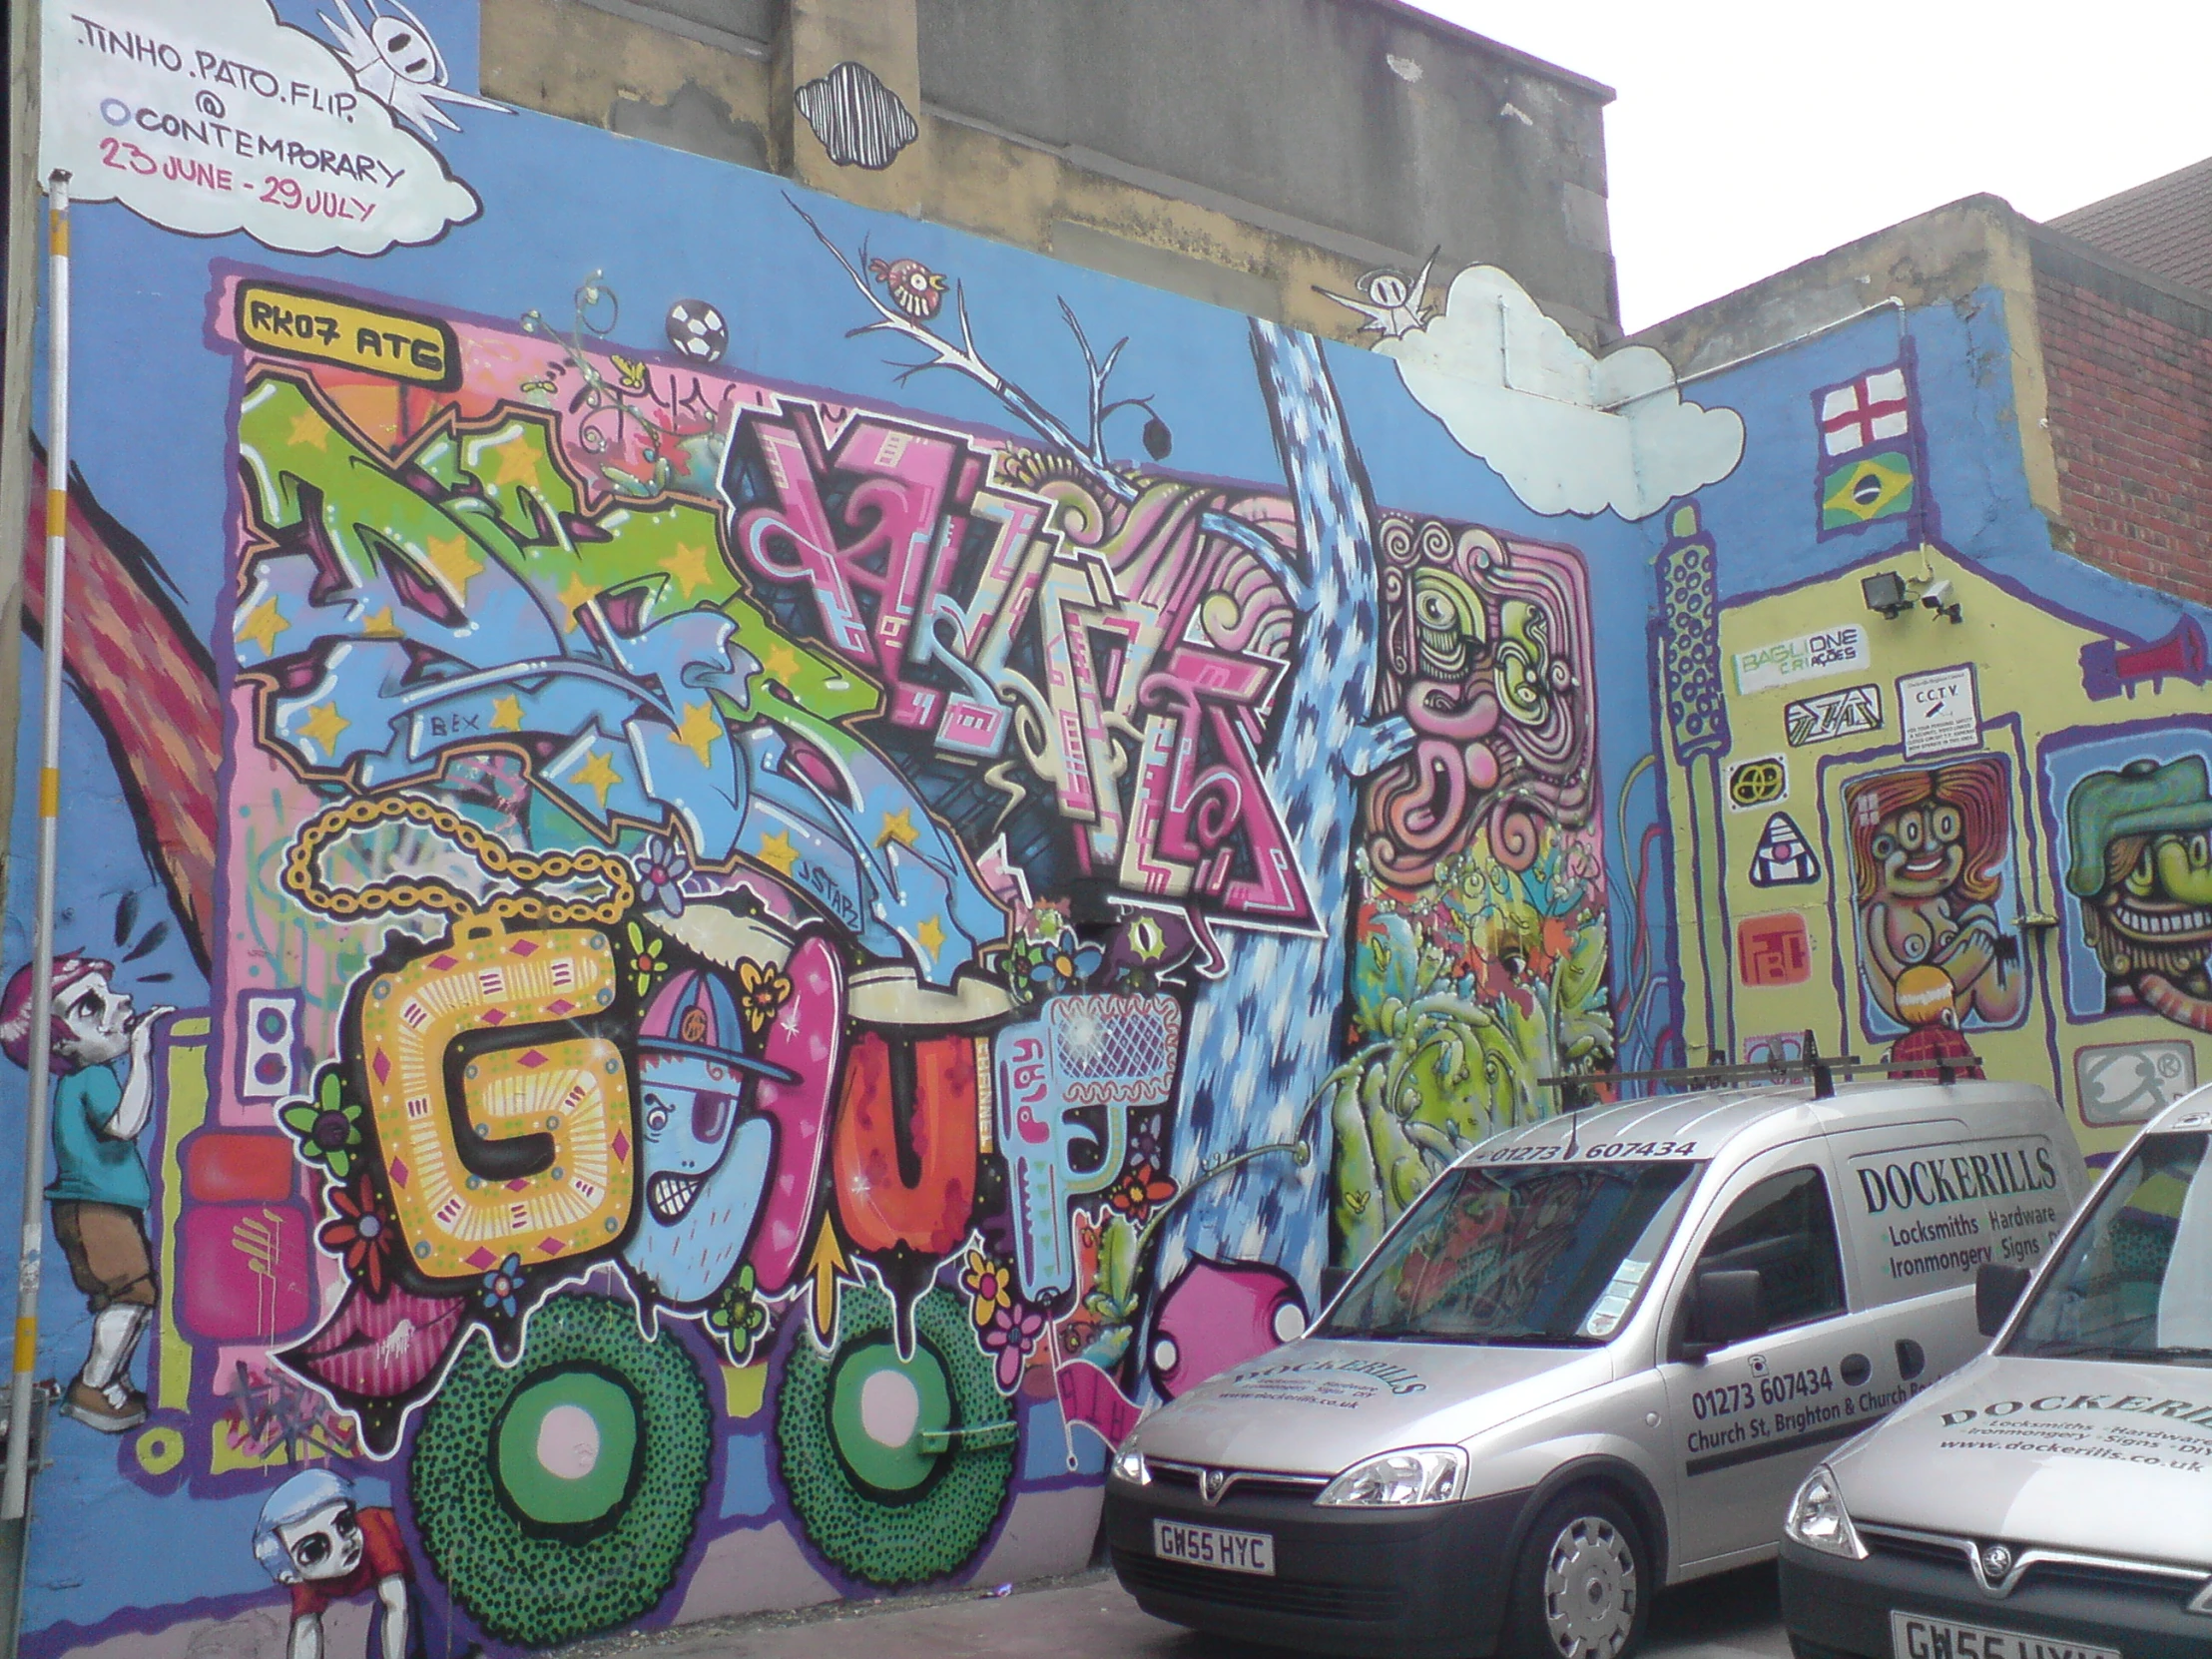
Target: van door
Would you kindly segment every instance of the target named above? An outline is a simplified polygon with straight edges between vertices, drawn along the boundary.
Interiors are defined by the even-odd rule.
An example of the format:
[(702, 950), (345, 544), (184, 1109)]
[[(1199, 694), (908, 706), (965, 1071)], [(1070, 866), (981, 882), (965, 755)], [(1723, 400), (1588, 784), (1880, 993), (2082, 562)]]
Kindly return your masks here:
[[(1683, 1568), (1776, 1544), (1786, 1502), (1822, 1446), (1857, 1431), (1859, 1420), (1845, 1409), (1846, 1293), (1828, 1160), (1818, 1140), (1781, 1148), (1750, 1161), (1732, 1176), (1672, 1293), (1662, 1364), (1678, 1474), (1677, 1560)], [(1753, 1269), (1762, 1275), (1768, 1332), (1691, 1364), (1677, 1357), (1687, 1334), (1688, 1298), (1700, 1272)]]
[(1862, 1350), (1872, 1362), (1872, 1376), (1853, 1393), (1861, 1416), (1878, 1417), (1957, 1368), (1986, 1346), (1975, 1328), (1972, 1285), (1979, 1264), (1990, 1261), (2034, 1268), (2069, 1217), (2086, 1185), (2078, 1153), (2057, 1114), (2047, 1108), (2038, 1116), (2007, 1109), (1987, 1123), (1938, 1118), (1832, 1132), (1852, 1310), (1871, 1322)]

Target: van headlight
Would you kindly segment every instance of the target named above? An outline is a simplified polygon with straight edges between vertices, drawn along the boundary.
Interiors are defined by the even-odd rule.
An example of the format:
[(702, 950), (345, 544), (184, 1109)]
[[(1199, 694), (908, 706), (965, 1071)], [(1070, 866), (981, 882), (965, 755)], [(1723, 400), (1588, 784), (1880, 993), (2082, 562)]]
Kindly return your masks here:
[(1112, 1461), (1112, 1473), (1118, 1478), (1128, 1483), (1141, 1486), (1149, 1484), (1151, 1477), (1143, 1454), (1136, 1449), (1133, 1443), (1126, 1442), (1115, 1454)]
[(1791, 1501), (1785, 1528), (1788, 1537), (1807, 1547), (1823, 1553), (1855, 1560), (1866, 1559), (1868, 1552), (1857, 1533), (1831, 1469), (1825, 1464), (1816, 1467), (1802, 1483)]
[(1372, 1457), (1340, 1473), (1314, 1501), (1323, 1506), (1401, 1507), (1445, 1503), (1457, 1498), (1464, 1483), (1467, 1466), (1466, 1452), (1455, 1446), (1405, 1448)]

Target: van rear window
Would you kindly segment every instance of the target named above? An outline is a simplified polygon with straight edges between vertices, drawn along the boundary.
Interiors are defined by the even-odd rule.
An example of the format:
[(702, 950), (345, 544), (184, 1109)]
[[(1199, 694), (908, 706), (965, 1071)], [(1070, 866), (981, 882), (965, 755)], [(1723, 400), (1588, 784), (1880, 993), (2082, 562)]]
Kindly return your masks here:
[(1576, 1347), (1601, 1345), (1625, 1325), (1672, 1234), (1704, 1164), (1688, 1161), (1465, 1166), (1442, 1175), (1361, 1269), (1319, 1330), (1321, 1335), (1360, 1340), (1425, 1340), (1506, 1346)]

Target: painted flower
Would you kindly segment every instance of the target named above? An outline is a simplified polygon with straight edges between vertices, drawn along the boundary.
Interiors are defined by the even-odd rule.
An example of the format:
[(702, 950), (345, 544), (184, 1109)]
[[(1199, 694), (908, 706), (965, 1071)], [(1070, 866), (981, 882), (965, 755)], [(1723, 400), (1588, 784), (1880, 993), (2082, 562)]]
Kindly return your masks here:
[(1030, 976), (1032, 983), (1050, 988), (1076, 990), (1096, 972), (1103, 958), (1103, 950), (1095, 944), (1079, 943), (1073, 929), (1063, 927), (1056, 938), (1048, 942), (1040, 959), (1031, 967)]
[(990, 1325), (980, 1333), (980, 1342), (985, 1351), (997, 1353), (996, 1381), (1000, 1390), (1010, 1393), (1018, 1386), (1026, 1358), (1038, 1345), (1045, 1327), (1045, 1317), (1041, 1310), (1018, 1304), (1000, 1308), (994, 1313)]
[(960, 1281), (971, 1300), (971, 1313), (978, 1330), (987, 1330), (997, 1315), (1010, 1309), (1013, 1301), (1012, 1276), (1007, 1264), (991, 1257), (979, 1249), (971, 1247), (966, 1251)]
[(519, 1256), (510, 1254), (498, 1267), (482, 1276), (480, 1298), (484, 1310), (511, 1320), (518, 1315), (519, 1300), (525, 1281)]
[(737, 965), (740, 1011), (749, 1031), (757, 1036), (766, 1029), (793, 992), (792, 980), (777, 967), (742, 958)]
[(383, 1296), (388, 1265), (398, 1246), (397, 1223), (377, 1192), (369, 1171), (364, 1168), (349, 1186), (330, 1186), (326, 1194), (334, 1217), (319, 1230), (318, 1241), (328, 1253), (342, 1258), (347, 1274), (366, 1289), (371, 1297)]
[(655, 978), (668, 970), (668, 964), (663, 955), (665, 940), (657, 935), (649, 941), (639, 923), (633, 919), (627, 923), (626, 933), (630, 948), (630, 957), (637, 993), (642, 999), (650, 989)]
[(322, 1071), (313, 1101), (295, 1101), (280, 1108), (279, 1120), (297, 1141), (299, 1154), (309, 1162), (323, 1166), (338, 1182), (348, 1180), (363, 1144), (362, 1103), (346, 1098), (341, 1072), (334, 1066)]
[(693, 871), (680, 839), (672, 836), (648, 836), (636, 861), (637, 877), (643, 901), (673, 916), (680, 916), (686, 906), (681, 884)]
[(767, 1333), (770, 1312), (757, 1295), (757, 1278), (753, 1266), (748, 1262), (726, 1285), (708, 1316), (708, 1324), (725, 1349), (731, 1364), (741, 1367), (749, 1365)]
[(1145, 1220), (1155, 1207), (1173, 1198), (1178, 1190), (1175, 1182), (1157, 1173), (1152, 1164), (1144, 1162), (1133, 1166), (1116, 1182), (1107, 1195), (1110, 1206), (1118, 1213), (1136, 1221)]

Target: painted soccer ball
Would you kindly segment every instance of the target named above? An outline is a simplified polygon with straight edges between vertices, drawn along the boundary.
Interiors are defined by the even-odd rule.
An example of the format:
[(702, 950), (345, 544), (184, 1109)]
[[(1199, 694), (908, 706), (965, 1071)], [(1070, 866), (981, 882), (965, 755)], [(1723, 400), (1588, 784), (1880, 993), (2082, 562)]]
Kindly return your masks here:
[(723, 316), (714, 305), (702, 299), (681, 299), (671, 306), (666, 319), (666, 334), (676, 351), (701, 362), (716, 362), (723, 356), (728, 344), (728, 330)]

